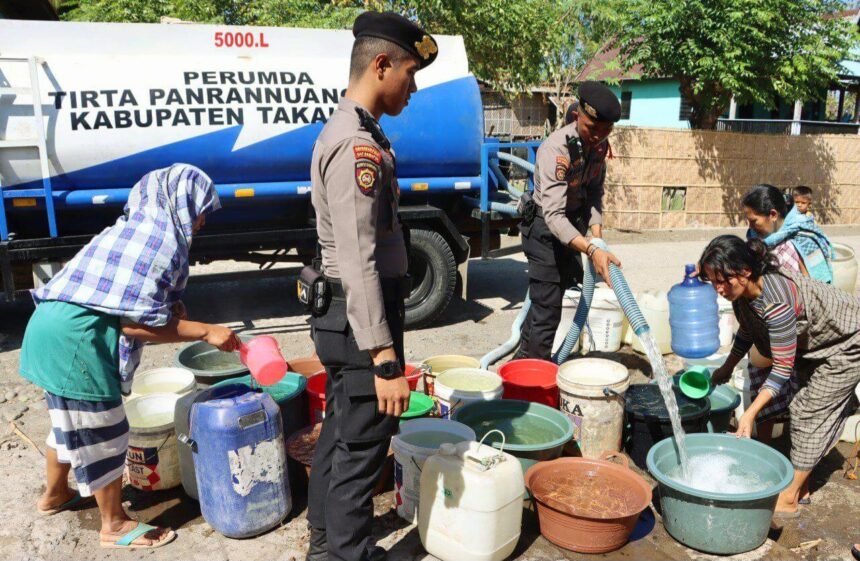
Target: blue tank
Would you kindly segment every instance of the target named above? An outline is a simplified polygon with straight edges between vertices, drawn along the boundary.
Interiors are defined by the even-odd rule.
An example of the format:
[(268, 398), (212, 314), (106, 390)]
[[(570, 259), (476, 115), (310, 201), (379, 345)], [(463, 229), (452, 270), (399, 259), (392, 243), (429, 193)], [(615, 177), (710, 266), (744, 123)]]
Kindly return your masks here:
[(193, 404), (191, 415), (191, 436), (200, 506), (204, 518), (216, 531), (230, 538), (245, 538), (258, 535), (278, 525), (291, 511), (291, 496), (287, 476), (286, 459), (281, 416), (278, 406), (268, 393), (244, 392), (228, 397)]
[(719, 324), (717, 294), (711, 285), (703, 282), (695, 276), (695, 265), (689, 263), (685, 268), (685, 277), (682, 282), (672, 287), (668, 295), (669, 303), (672, 352), (685, 358), (701, 358), (709, 356), (719, 350)]

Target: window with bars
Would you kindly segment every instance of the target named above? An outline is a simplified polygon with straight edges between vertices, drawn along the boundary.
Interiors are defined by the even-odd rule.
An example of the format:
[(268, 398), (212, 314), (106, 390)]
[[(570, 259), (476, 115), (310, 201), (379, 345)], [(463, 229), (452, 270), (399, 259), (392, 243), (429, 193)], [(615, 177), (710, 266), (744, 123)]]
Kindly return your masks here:
[(627, 91), (629, 92), (622, 92), (621, 99), (621, 120), (629, 120), (630, 118), (631, 107), (633, 92)]
[(682, 94), (681, 97), (681, 101), (679, 113), (679, 120), (683, 121), (687, 121), (690, 119), (692, 111), (692, 106), (690, 100)]
[(661, 210), (665, 212), (682, 211), (686, 209), (686, 187), (680, 186), (676, 187), (663, 187), (662, 193)]

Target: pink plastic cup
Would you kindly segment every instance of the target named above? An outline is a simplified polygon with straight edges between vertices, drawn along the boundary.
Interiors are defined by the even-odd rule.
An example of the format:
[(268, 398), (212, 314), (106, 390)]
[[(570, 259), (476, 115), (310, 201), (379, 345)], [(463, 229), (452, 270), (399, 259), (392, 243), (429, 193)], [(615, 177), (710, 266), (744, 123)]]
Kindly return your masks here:
[(240, 348), (240, 358), (243, 364), (248, 367), (253, 378), (260, 384), (266, 386), (272, 385), (281, 380), (288, 370), (288, 366), (280, 351), (277, 341), (272, 336), (258, 336), (243, 344)]

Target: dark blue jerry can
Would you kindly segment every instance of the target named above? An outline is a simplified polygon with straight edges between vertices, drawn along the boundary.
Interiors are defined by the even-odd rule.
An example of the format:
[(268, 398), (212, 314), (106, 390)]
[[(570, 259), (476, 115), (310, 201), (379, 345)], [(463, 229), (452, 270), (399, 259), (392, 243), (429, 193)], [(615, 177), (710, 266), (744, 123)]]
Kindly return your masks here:
[(218, 532), (230, 538), (245, 538), (260, 534), (278, 525), (288, 514), (291, 508), (291, 496), (287, 476), (286, 459), (281, 416), (278, 406), (268, 394), (237, 390), (235, 394), (218, 399), (197, 403), (192, 406), (190, 435), (201, 511), (205, 520)]

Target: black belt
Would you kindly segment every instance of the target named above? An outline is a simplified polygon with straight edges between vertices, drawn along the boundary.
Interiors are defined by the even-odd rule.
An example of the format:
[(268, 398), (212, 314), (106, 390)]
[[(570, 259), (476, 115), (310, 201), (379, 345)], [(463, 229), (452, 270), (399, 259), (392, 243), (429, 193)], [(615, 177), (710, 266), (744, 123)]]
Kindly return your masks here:
[[(409, 275), (401, 277), (381, 277), (380, 279), (383, 295), (396, 294), (398, 298), (404, 298), (408, 297), (412, 289), (412, 279)], [(335, 278), (327, 277), (331, 292), (332, 298), (345, 300), (346, 296), (341, 279)]]

